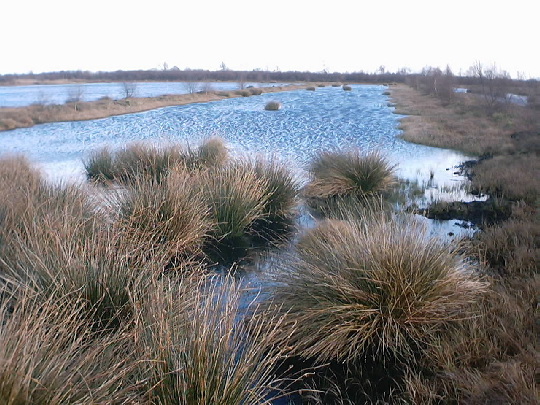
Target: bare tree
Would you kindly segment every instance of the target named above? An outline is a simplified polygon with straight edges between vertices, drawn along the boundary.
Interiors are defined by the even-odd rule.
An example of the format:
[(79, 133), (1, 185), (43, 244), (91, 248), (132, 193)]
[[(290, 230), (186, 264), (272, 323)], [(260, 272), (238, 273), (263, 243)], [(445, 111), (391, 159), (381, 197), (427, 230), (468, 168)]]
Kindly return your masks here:
[(241, 90), (245, 89), (246, 85), (246, 76), (245, 72), (240, 72), (238, 78), (238, 85), (240, 90)]
[(202, 86), (201, 91), (207, 94), (213, 91), (214, 90), (212, 85), (209, 81), (205, 81), (200, 85)]
[(68, 91), (68, 96), (66, 100), (66, 103), (76, 103), (82, 101), (84, 93), (84, 87), (80, 85), (76, 85), (78, 86), (69, 87), (71, 88)]
[(501, 104), (501, 101), (508, 101), (508, 90), (511, 80), (509, 74), (504, 71), (500, 71), (494, 63), (492, 66), (485, 68), (478, 60), (470, 69), (470, 73), (477, 79), (480, 86), (481, 93), (489, 110), (492, 111)]
[(137, 83), (133, 82), (122, 82), (122, 95), (123, 95), (125, 99), (130, 98), (135, 96), (137, 89)]
[(197, 92), (198, 90), (198, 83), (193, 81), (187, 81), (186, 83), (185, 81), (184, 87), (186, 90), (188, 94), (193, 94)]

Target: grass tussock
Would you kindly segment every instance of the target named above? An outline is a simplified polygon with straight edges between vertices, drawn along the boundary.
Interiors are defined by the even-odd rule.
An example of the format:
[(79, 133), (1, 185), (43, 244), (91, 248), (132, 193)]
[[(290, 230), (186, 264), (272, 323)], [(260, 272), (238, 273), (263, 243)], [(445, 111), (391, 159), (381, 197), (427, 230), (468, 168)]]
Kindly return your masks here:
[(118, 181), (124, 183), (132, 182), (139, 178), (143, 178), (152, 179), (158, 182), (165, 178), (170, 168), (184, 161), (185, 157), (183, 151), (178, 146), (174, 146), (167, 148), (161, 148), (155, 145), (139, 143), (133, 143), (113, 153), (107, 148), (95, 151), (84, 163), (88, 179), (102, 181)]
[(352, 87), (349, 85), (343, 85), (342, 88), (345, 91), (352, 91)]
[(347, 152), (321, 152), (313, 159), (308, 169), (312, 179), (304, 189), (304, 194), (308, 199), (317, 200), (351, 197), (359, 199), (379, 195), (393, 186), (396, 180), (394, 176), (394, 167), (378, 152), (363, 154), (358, 151), (349, 151)]
[(206, 140), (196, 149), (186, 148), (176, 144), (164, 146), (140, 143), (134, 143), (112, 153), (107, 147), (94, 151), (84, 163), (86, 172), (88, 178), (95, 181), (108, 182), (114, 181), (126, 184), (143, 179), (154, 181), (160, 183), (175, 166), (184, 165), (194, 169), (225, 164), (229, 156), (225, 142), (220, 138), (214, 137)]
[(276, 111), (281, 109), (282, 108), (282, 104), (280, 102), (276, 101), (268, 101), (265, 106), (265, 110), (270, 111)]
[(287, 389), (286, 380), (273, 372), (285, 354), (286, 348), (274, 346), (270, 343), (281, 323), (276, 314), (265, 314), (276, 321), (271, 329), (255, 318), (243, 321), (239, 316), (240, 312), (256, 310), (253, 303), (242, 309), (242, 291), (232, 278), (227, 277), (223, 281), (200, 279), (196, 282), (185, 279), (178, 283), (157, 283), (148, 295), (138, 301), (140, 316), (135, 327), (140, 357), (153, 360), (140, 365), (141, 380), (146, 382), (145, 399), (147, 403), (164, 404), (270, 404), (272, 399), (283, 394), (282, 390)]
[(298, 255), (288, 260), (276, 277), (278, 284), (274, 296), (275, 302), (286, 303), (285, 310), (290, 323), (299, 327), (288, 341), (297, 354), (305, 358), (316, 358), (319, 362), (334, 361), (356, 362), (368, 355), (381, 359), (398, 359), (406, 363), (413, 362), (417, 355), (426, 351), (436, 334), (445, 330), (450, 324), (473, 315), (469, 311), (470, 306), (486, 288), (485, 284), (477, 280), (458, 253), (440, 241), (429, 237), (426, 231), (416, 222), (389, 217), (382, 212), (362, 221), (325, 220), (316, 228), (307, 232), (298, 243)]
[(197, 167), (213, 167), (225, 165), (229, 159), (229, 153), (228, 148), (224, 140), (218, 137), (211, 137), (204, 141), (198, 148), (194, 154), (193, 162), (192, 166)]
[(288, 234), (293, 228), (293, 221), (297, 213), (298, 202), (298, 197), (300, 188), (298, 179), (294, 176), (284, 163), (277, 160), (259, 157), (254, 159), (247, 159), (241, 162), (248, 170), (253, 172), (257, 178), (261, 179), (265, 188), (264, 193), (266, 197), (262, 215), (254, 221), (250, 232), (255, 238), (264, 242), (274, 243), (283, 238), (284, 234)]
[(210, 208), (210, 215), (215, 221), (216, 226), (210, 232), (212, 243), (220, 248), (216, 249), (223, 254), (227, 251), (232, 252), (237, 249), (244, 250), (249, 247), (249, 240), (248, 233), (253, 223), (264, 216), (264, 208), (269, 197), (266, 193), (268, 186), (266, 181), (260, 178), (252, 171), (241, 165), (231, 164), (219, 169), (211, 169), (200, 172), (197, 176), (197, 182), (200, 186), (203, 197)]
[(202, 255), (203, 244), (210, 231), (216, 226), (210, 215), (210, 211), (196, 183), (185, 167), (178, 167), (167, 177), (166, 181), (160, 183), (144, 180), (136, 182), (130, 186), (122, 193), (116, 195), (113, 204), (119, 207), (120, 222), (128, 235), (135, 235), (145, 241), (148, 247), (169, 252), (170, 260), (174, 261), (180, 258), (185, 261), (189, 261)]
[(134, 365), (129, 363), (131, 348), (125, 329), (112, 335), (101, 336), (94, 334), (85, 320), (85, 306), (66, 297), (44, 297), (25, 291), (18, 291), (16, 303), (7, 300), (0, 303), (0, 318), (2, 322), (0, 326), (0, 396), (2, 404), (62, 404), (85, 403), (106, 404), (134, 400), (135, 382), (131, 387), (125, 384), (134, 369)]

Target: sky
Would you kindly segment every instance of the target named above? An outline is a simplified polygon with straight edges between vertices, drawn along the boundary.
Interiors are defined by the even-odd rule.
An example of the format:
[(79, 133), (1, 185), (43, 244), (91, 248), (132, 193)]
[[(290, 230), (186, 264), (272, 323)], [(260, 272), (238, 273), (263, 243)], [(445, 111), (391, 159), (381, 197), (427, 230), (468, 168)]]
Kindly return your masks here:
[(162, 68), (165, 62), (169, 68), (219, 70), (222, 63), (232, 70), (296, 70), (300, 71), (375, 72), (382, 66), (390, 73), (404, 67), (415, 73), (428, 66), (445, 68), (448, 64), (455, 74), (465, 74), (470, 66), (477, 62), (506, 71), (514, 78), (540, 78), (540, 59), (538, 55), (537, 0), (488, 1), (482, 0), (263, 0), (150, 0), (2, 0), (0, 11), (0, 74), (73, 70), (106, 71)]

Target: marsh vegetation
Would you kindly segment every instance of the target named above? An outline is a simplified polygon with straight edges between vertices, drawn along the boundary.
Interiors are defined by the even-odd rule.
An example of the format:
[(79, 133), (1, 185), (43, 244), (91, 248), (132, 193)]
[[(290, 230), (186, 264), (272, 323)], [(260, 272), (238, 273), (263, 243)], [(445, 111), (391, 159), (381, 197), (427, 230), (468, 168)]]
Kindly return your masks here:
[[(511, 176), (497, 176), (494, 168), (515, 158), (522, 173), (537, 170), (532, 153), (535, 137), (509, 137), (515, 148), (511, 154), (501, 152), (474, 167), (473, 186), (510, 207), (508, 221), (480, 225), (483, 230), (471, 239), (458, 242), (436, 237), (417, 218), (394, 203), (395, 194), (409, 192), (392, 163), (381, 152), (342, 147), (313, 154), (305, 166), (308, 179), (303, 183), (289, 165), (275, 158), (230, 153), (229, 145), (220, 138), (209, 138), (197, 145), (138, 143), (94, 149), (84, 160), (86, 181), (80, 184), (51, 183), (23, 156), (2, 156), (0, 162), (0, 399), (7, 404), (30, 403), (260, 404), (295, 400), (310, 404), (399, 402), (410, 403), (534, 403), (538, 396), (535, 376), (538, 360), (536, 342), (538, 282), (538, 188), (535, 182), (518, 182)], [(439, 111), (449, 111), (435, 99), (395, 86), (392, 91), (399, 105), (416, 105), (418, 116), (427, 118), (416, 97)], [(264, 259), (261, 288), (247, 288), (242, 274), (256, 271), (249, 264)], [(310, 227), (301, 227), (297, 218), (313, 209)], [(443, 131), (432, 143), (447, 142)]]

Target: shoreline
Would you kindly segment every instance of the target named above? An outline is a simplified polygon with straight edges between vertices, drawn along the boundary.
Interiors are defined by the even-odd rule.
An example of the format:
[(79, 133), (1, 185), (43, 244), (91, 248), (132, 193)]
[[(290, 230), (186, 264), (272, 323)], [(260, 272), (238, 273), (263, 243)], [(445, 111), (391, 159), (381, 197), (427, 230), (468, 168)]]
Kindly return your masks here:
[(22, 107), (0, 107), (0, 131), (31, 127), (39, 124), (56, 122), (81, 121), (105, 118), (115, 116), (142, 112), (165, 107), (217, 101), (230, 98), (255, 96), (265, 93), (273, 93), (304, 89), (311, 84), (302, 84), (276, 87), (264, 87), (227, 91), (215, 91), (204, 93), (199, 93), (172, 95), (165, 95), (156, 97), (136, 98), (131, 98), (116, 100), (106, 98), (94, 101), (73, 102), (59, 105), (33, 105)]

